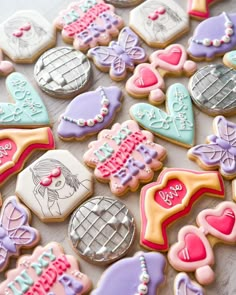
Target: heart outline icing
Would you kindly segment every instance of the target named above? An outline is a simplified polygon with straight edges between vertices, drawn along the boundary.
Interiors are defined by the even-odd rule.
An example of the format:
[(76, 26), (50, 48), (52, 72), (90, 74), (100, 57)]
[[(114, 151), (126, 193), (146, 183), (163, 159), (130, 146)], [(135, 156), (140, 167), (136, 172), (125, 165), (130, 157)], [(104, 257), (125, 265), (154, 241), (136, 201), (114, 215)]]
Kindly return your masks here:
[[(214, 264), (214, 260), (213, 247), (216, 243), (220, 242), (233, 244), (236, 243), (236, 224), (235, 220), (236, 212), (236, 204), (226, 201), (221, 203), (214, 209), (205, 209), (199, 213), (196, 220), (199, 228), (189, 225), (183, 227), (178, 234), (178, 241), (176, 244), (172, 245), (168, 254), (168, 258), (171, 265), (176, 269), (180, 271), (195, 271), (196, 278), (201, 284), (208, 285), (214, 281), (214, 273), (210, 266)], [(194, 235), (198, 239), (193, 239), (189, 242), (188, 235)], [(198, 252), (204, 245), (204, 251)], [(211, 239), (208, 240), (209, 235), (211, 235)], [(222, 221), (224, 226), (222, 228)], [(205, 250), (205, 257), (203, 254)]]
[(176, 83), (169, 87), (167, 92), (167, 96), (166, 105), (167, 113), (158, 108), (146, 103), (140, 103), (133, 105), (130, 109), (130, 116), (140, 125), (144, 128), (150, 131), (156, 135), (166, 139), (177, 144), (187, 147), (192, 147), (194, 143), (194, 117), (191, 98), (186, 88), (180, 83)]
[(9, 127), (17, 126), (30, 128), (42, 126), (50, 126), (50, 123), (48, 115), (47, 110), (42, 100), (38, 94), (33, 87), (25, 77), (25, 76), (18, 72), (14, 72), (8, 76), (6, 80), (6, 86), (9, 93), (14, 102), (12, 103), (5, 103), (7, 102), (0, 103), (0, 126)]

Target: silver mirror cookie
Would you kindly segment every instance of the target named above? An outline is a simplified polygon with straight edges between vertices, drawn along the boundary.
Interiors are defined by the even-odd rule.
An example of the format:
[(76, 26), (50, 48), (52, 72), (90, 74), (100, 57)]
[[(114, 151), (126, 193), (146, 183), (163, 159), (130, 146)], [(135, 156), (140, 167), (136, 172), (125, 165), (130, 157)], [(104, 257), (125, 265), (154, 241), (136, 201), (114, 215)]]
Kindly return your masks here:
[(141, 3), (142, 2), (144, 1), (142, 0), (105, 0), (105, 2), (112, 4), (119, 7), (127, 7), (137, 5)]
[(81, 205), (73, 214), (70, 220), (68, 232), (70, 240), (76, 252), (89, 262), (102, 265), (103, 264), (107, 264), (119, 259), (127, 253), (133, 243), (136, 232), (136, 228), (134, 218), (127, 207), (121, 202), (112, 198), (100, 196), (93, 197)]
[(213, 116), (218, 115), (231, 115), (236, 112), (236, 102), (235, 98), (236, 94), (236, 71), (221, 64), (214, 64), (203, 67), (199, 70), (190, 78), (189, 85), (189, 90), (193, 100), (197, 107), (204, 112), (208, 114)]
[(87, 57), (81, 52), (76, 50), (71, 47), (57, 47), (52, 49), (45, 52), (38, 60), (35, 65), (34, 71), (34, 75), (38, 85), (41, 89), (49, 95), (60, 98), (69, 98), (73, 97), (82, 92), (86, 90), (89, 85), (90, 78), (91, 74), (91, 66), (89, 61)]

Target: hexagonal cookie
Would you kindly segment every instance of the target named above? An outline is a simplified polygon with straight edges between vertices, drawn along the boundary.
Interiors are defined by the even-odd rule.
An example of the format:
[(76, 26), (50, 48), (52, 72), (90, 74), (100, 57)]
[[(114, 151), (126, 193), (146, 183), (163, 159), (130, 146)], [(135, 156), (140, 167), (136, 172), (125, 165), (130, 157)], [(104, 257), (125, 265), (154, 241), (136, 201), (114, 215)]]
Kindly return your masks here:
[(1, 47), (5, 54), (9, 56), (14, 62), (19, 63), (31, 63), (46, 50), (54, 46), (56, 42), (56, 32), (52, 25), (41, 14), (36, 11), (32, 10), (23, 10), (15, 13), (9, 18), (3, 22), (0, 26), (0, 41)]
[(55, 150), (46, 153), (21, 172), (18, 176), (16, 188), (16, 194), (40, 219), (44, 222), (49, 222), (62, 221), (83, 201), (93, 193), (93, 179), (91, 174), (68, 150)]

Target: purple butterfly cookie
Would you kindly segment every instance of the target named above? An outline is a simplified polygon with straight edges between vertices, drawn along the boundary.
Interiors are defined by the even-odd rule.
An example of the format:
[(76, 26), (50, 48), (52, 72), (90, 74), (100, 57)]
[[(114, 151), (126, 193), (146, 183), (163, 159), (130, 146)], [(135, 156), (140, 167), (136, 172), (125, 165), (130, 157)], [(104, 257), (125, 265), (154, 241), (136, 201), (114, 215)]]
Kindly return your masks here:
[(137, 35), (128, 27), (124, 27), (120, 33), (117, 41), (110, 42), (109, 46), (98, 46), (89, 50), (88, 52), (88, 56), (93, 59), (94, 62), (99, 69), (103, 71), (109, 72), (112, 79), (116, 81), (123, 80), (126, 76), (128, 70), (133, 72), (135, 65), (146, 61), (147, 57), (144, 49), (139, 46), (139, 39)]
[(18, 256), (20, 248), (30, 248), (34, 246), (38, 243), (39, 239), (39, 233), (36, 229), (32, 228), (29, 224), (30, 214), (28, 210), (22, 205), (21, 205), (16, 197), (13, 196), (6, 199), (1, 210), (0, 223), (0, 271), (3, 271), (6, 267), (11, 256)]
[(174, 292), (175, 295), (204, 295), (203, 290), (200, 285), (190, 280), (189, 276), (187, 274), (183, 273), (179, 273), (176, 277), (175, 279)]
[(163, 255), (159, 253), (150, 252), (148, 253), (138, 252), (134, 257), (130, 258), (126, 258), (119, 261), (115, 263), (106, 270), (101, 279), (97, 288), (90, 295), (129, 295), (140, 294), (157, 295), (157, 289), (164, 280), (164, 270), (166, 265), (166, 261)]
[(97, 133), (101, 130), (105, 128), (112, 122), (114, 118), (116, 113), (120, 109), (121, 105), (121, 100), (123, 95), (121, 90), (115, 86), (109, 87), (99, 87), (94, 91), (87, 92), (80, 95), (74, 98), (68, 106), (65, 112), (61, 117), (57, 132), (60, 137), (64, 140), (81, 140), (85, 137)]
[(231, 179), (236, 177), (236, 124), (232, 122), (228, 121), (222, 116), (217, 116), (213, 122), (213, 129), (216, 133), (207, 137), (207, 143), (195, 146), (188, 151), (188, 155), (190, 159), (196, 161), (199, 165), (201, 167), (206, 170), (215, 170), (219, 169), (221, 174), (227, 179)]

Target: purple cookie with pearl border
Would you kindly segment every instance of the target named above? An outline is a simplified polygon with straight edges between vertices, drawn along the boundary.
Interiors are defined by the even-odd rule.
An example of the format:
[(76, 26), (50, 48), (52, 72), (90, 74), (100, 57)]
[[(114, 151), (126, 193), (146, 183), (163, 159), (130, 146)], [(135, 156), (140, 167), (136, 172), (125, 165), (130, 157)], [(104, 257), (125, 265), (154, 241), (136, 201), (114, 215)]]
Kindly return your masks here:
[(60, 138), (64, 140), (82, 140), (86, 137), (97, 133), (108, 126), (113, 120), (115, 116), (116, 112), (118, 112), (121, 106), (121, 101), (123, 96), (122, 92), (119, 88), (115, 86), (109, 87), (99, 87), (94, 91), (87, 92), (77, 96), (71, 102), (67, 107), (65, 112), (60, 118), (60, 122), (57, 131)]
[(192, 38), (191, 37), (189, 47), (187, 51), (192, 58), (196, 60), (211, 60), (218, 56), (222, 56), (227, 52), (232, 50), (236, 45), (236, 35), (234, 31), (236, 26), (236, 13), (231, 14), (224, 12), (218, 16), (212, 17), (200, 23), (197, 27)]
[(166, 259), (162, 254), (153, 252), (146, 253), (142, 252), (137, 252), (134, 257), (129, 258), (125, 258), (115, 263), (106, 270), (102, 276), (97, 288), (90, 295), (128, 295), (141, 294), (156, 295), (158, 294), (157, 290), (160, 285), (164, 282), (165, 277), (164, 273), (166, 265)]
[(180, 273), (176, 276), (174, 286), (174, 295), (204, 295), (204, 293), (202, 287), (198, 284), (192, 281), (186, 273)]

